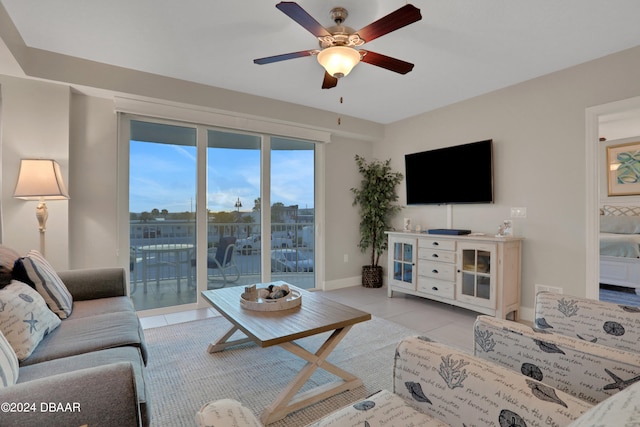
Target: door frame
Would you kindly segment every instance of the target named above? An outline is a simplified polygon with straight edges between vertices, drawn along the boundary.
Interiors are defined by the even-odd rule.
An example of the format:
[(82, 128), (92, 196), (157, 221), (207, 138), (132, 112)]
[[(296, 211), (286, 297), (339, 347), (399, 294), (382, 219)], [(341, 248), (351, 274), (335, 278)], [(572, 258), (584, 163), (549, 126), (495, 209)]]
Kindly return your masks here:
[(585, 207), (586, 211), (585, 222), (585, 242), (586, 254), (585, 258), (586, 282), (585, 294), (587, 298), (599, 300), (599, 281), (600, 273), (599, 250), (599, 232), (600, 176), (598, 172), (600, 167), (598, 154), (600, 118), (607, 115), (621, 113), (627, 111), (640, 109), (640, 96), (587, 108), (585, 112), (585, 158), (586, 162), (585, 181)]

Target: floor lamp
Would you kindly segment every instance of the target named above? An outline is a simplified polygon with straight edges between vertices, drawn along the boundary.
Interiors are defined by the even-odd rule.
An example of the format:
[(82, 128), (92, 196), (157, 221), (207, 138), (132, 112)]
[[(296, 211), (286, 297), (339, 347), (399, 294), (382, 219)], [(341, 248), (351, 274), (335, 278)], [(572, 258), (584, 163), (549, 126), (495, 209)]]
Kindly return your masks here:
[(14, 193), (14, 197), (25, 200), (38, 200), (39, 202), (36, 208), (36, 217), (38, 221), (40, 233), (40, 252), (45, 257), (45, 239), (46, 223), (48, 216), (47, 206), (44, 200), (64, 200), (69, 198), (62, 176), (59, 165), (56, 161), (48, 159), (22, 159), (18, 179)]

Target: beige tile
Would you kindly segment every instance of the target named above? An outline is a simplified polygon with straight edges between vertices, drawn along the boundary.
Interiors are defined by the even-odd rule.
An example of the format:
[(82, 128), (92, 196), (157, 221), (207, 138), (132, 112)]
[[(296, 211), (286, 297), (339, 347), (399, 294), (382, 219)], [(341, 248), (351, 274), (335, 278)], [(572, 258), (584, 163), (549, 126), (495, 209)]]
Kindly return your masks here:
[(164, 316), (168, 325), (174, 324), (203, 319), (214, 316), (211, 310), (207, 308), (202, 308), (204, 309), (199, 309), (180, 312), (172, 313), (164, 315)]
[(143, 328), (143, 329), (147, 329), (165, 326), (167, 326), (167, 322), (163, 314), (157, 316), (143, 317), (139, 319)]

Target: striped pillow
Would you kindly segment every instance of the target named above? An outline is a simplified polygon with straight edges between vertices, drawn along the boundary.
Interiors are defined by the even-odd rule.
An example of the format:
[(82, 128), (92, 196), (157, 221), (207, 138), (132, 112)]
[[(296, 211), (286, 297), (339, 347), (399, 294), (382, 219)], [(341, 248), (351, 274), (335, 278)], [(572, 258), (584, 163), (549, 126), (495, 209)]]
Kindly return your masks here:
[(38, 293), (43, 297), (50, 309), (62, 319), (68, 318), (72, 311), (73, 300), (71, 295), (64, 284), (48, 261), (36, 250), (31, 250), (23, 259), (23, 264), (28, 277), (33, 282)]
[(15, 352), (0, 330), (0, 388), (8, 387), (17, 383), (19, 368), (18, 360)]

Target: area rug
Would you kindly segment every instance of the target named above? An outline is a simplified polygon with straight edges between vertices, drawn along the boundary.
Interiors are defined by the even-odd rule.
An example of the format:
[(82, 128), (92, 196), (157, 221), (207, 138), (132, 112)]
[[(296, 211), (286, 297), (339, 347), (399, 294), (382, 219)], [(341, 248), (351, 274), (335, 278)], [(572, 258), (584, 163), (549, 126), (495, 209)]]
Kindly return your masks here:
[[(194, 414), (206, 402), (223, 398), (231, 398), (242, 402), (258, 416), (304, 365), (304, 361), (277, 346), (261, 348), (251, 343), (229, 348), (222, 352), (211, 354), (207, 352), (208, 344), (227, 330), (230, 325), (222, 316), (146, 330), (145, 335), (149, 350), (148, 381), (153, 426), (195, 426)], [(269, 427), (294, 426), (303, 426), (324, 416), (339, 408), (382, 389), (391, 389), (393, 358), (397, 343), (404, 337), (420, 334), (416, 331), (374, 316), (370, 321), (355, 325), (329, 357), (329, 361), (361, 378), (364, 385), (295, 412), (280, 421), (270, 424)], [(336, 380), (331, 374), (318, 370), (302, 390)], [(314, 352), (329, 335), (327, 333), (297, 341), (304, 347)]]

